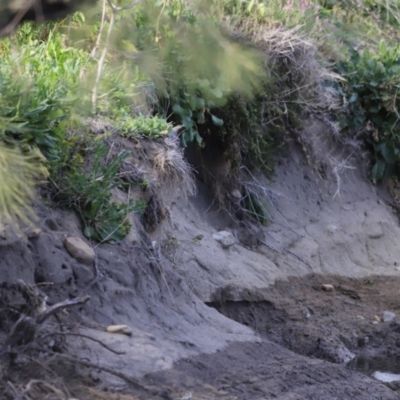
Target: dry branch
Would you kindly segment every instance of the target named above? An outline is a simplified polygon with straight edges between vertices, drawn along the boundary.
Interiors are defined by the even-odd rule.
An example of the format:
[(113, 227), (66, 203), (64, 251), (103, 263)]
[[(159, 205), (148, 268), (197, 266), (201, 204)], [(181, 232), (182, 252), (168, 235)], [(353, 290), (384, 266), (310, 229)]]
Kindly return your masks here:
[(91, 340), (99, 344), (111, 352), (118, 355), (122, 355), (126, 353), (124, 351), (120, 352), (113, 349), (108, 346), (103, 342), (88, 335), (83, 334), (79, 333), (69, 332), (53, 332), (41, 337), (41, 340), (43, 340), (47, 338), (47, 337), (56, 336), (71, 336), (80, 337)]
[(45, 322), (50, 317), (60, 310), (84, 304), (90, 300), (90, 296), (79, 297), (73, 300), (65, 300), (46, 309), (46, 304), (47, 296), (34, 285), (29, 285), (20, 279), (16, 284), (1, 283), (0, 287), (4, 289), (12, 289), (17, 291), (22, 294), (26, 303), (24, 309), (19, 318), (13, 325), (3, 345), (0, 349), (0, 354), (4, 354), (11, 348), (16, 346), (28, 344), (34, 340), (39, 326)]
[(75, 306), (84, 304), (88, 301), (90, 300), (90, 296), (86, 296), (72, 300), (66, 300), (62, 302), (56, 304), (48, 309), (42, 313), (36, 318), (36, 322), (39, 324), (43, 323), (46, 320), (52, 315), (56, 313), (58, 311), (62, 309), (70, 308)]

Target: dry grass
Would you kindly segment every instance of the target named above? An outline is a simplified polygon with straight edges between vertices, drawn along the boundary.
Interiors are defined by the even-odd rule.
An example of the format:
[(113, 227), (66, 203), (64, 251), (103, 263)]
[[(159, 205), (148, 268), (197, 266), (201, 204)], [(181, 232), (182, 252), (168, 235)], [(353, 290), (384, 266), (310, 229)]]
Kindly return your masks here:
[(152, 161), (151, 161), (155, 172), (157, 175), (157, 181), (156, 185), (159, 189), (159, 193), (163, 199), (165, 197), (169, 198), (174, 197), (179, 192), (186, 198), (189, 196), (194, 195), (196, 190), (192, 170), (190, 166), (184, 157), (183, 152), (179, 144), (179, 137), (173, 133), (164, 139), (163, 146), (157, 146)]
[(156, 230), (164, 220), (168, 219), (170, 215), (168, 209), (169, 205), (180, 195), (185, 198), (195, 194), (196, 188), (192, 168), (184, 157), (183, 150), (180, 146), (178, 136), (174, 130), (168, 136), (159, 141), (148, 140), (140, 137), (128, 139), (115, 134), (106, 141), (109, 147), (108, 161), (124, 150), (130, 153), (121, 166), (119, 173), (119, 177), (129, 184), (129, 191), (136, 200), (144, 200), (147, 204), (142, 220), (147, 231), (152, 232)]
[(265, 67), (275, 79), (280, 90), (274, 93), (274, 99), (281, 107), (288, 98), (295, 98), (298, 106), (300, 106), (303, 112), (331, 112), (342, 107), (340, 99), (334, 91), (326, 83), (343, 79), (337, 74), (331, 71), (331, 66), (320, 55), (317, 43), (313, 40), (305, 37), (299, 33), (300, 28), (288, 29), (277, 27), (271, 28), (259, 29), (250, 33), (251, 40), (265, 53)]
[[(243, 19), (233, 27), (234, 31), (261, 50), (264, 55), (264, 66), (271, 79), (272, 84), (268, 84), (262, 105), (264, 119), (261, 124), (275, 126), (286, 137), (294, 138), (301, 146), (308, 162), (315, 169), (322, 179), (333, 179), (338, 187), (335, 196), (340, 194), (341, 177), (346, 170), (352, 169), (351, 160), (353, 154), (360, 153), (361, 146), (360, 141), (345, 139), (331, 116), (343, 110), (345, 105), (332, 84), (341, 81), (341, 77), (332, 71), (332, 67), (323, 55), (316, 41), (301, 34), (301, 26), (289, 30), (281, 26), (259, 25), (255, 30), (253, 19)], [(240, 180), (244, 197), (251, 206), (245, 213), (264, 224), (268, 220), (271, 203), (267, 188), (251, 175), (243, 174), (243, 169)], [(296, 129), (293, 122), (297, 125)]]

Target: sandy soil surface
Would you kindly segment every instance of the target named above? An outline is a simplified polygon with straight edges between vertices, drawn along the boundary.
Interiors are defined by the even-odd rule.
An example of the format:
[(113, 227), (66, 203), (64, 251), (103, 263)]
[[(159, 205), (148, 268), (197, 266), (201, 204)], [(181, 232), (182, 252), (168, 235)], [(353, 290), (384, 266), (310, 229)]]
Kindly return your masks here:
[[(43, 209), (48, 214), (43, 219), (41, 236), (28, 240), (14, 238), (0, 241), (2, 281), (14, 282), (19, 278), (34, 283), (53, 281), (53, 286), (42, 286), (51, 303), (67, 298), (71, 299), (88, 291), (91, 297), (90, 303), (50, 321), (39, 334), (37, 342), (39, 349), (32, 349), (36, 361), (29, 361), (25, 355), (18, 356), (14, 364), (2, 361), (2, 399), (15, 399), (16, 395), (6, 382), (11, 380), (16, 391), (24, 389), (32, 379), (51, 379), (68, 388), (70, 396), (79, 399), (117, 398), (134, 399), (267, 399), (396, 399), (399, 395), (379, 382), (331, 361), (340, 362), (339, 356), (345, 351), (357, 354), (367, 350), (375, 354), (395, 354), (400, 336), (397, 322), (372, 324), (373, 317), (387, 310), (396, 313), (400, 311), (394, 295), (398, 290), (399, 279), (380, 277), (354, 279), (316, 275), (278, 281), (270, 288), (249, 291), (247, 300), (233, 301), (221, 291), (219, 300), (208, 304), (202, 303), (163, 256), (157, 261), (138, 247), (104, 245), (96, 248), (99, 277), (91, 287), (94, 275), (93, 268), (76, 262), (64, 249), (63, 240), (67, 234), (79, 235), (79, 226), (72, 216), (55, 210)], [(65, 337), (63, 343), (52, 343), (46, 334), (53, 329), (89, 336), (98, 342), (77, 336)], [(106, 333), (106, 325), (124, 323), (132, 328), (132, 336)], [(99, 368), (57, 360), (57, 353), (70, 355), (82, 361), (89, 361)], [(328, 293), (320, 288), (323, 283), (333, 284), (334, 290)], [(31, 399), (42, 399), (44, 391), (30, 392)], [(3, 341), (8, 329), (4, 323)], [(123, 377), (136, 380), (130, 383)], [(106, 349), (99, 342), (113, 350)]]
[[(0, 399), (151, 399), (244, 399), (387, 400), (399, 398), (397, 393), (376, 380), (348, 368), (342, 363), (357, 355), (379, 356), (397, 355), (400, 344), (400, 326), (396, 321), (380, 322), (384, 311), (394, 312), (400, 320), (398, 297), (400, 275), (396, 265), (400, 261), (399, 225), (383, 194), (369, 184), (360, 171), (351, 169), (341, 177), (341, 195), (335, 197), (335, 185), (319, 180), (296, 149), (283, 157), (269, 186), (272, 225), (249, 233), (213, 205), (213, 198), (198, 181), (199, 194), (188, 203), (178, 198), (171, 200), (165, 223), (151, 235), (145, 231), (140, 221), (133, 218), (134, 229), (126, 240), (115, 245), (90, 243), (83, 236), (79, 220), (73, 214), (46, 206), (38, 207), (40, 233), (15, 235), (7, 229), (0, 241), (0, 342), (5, 343), (20, 313), (8, 285), (21, 280), (38, 287), (48, 297), (47, 305), (88, 295), (91, 301), (50, 318), (37, 332), (33, 341), (21, 343), (9, 352), (0, 351)], [(95, 250), (95, 262), (84, 265), (69, 254), (64, 245), (66, 237), (80, 238)], [(212, 237), (221, 229), (231, 231), (236, 243), (225, 249)], [(127, 325), (132, 335), (107, 332), (107, 326), (117, 324)], [(333, 291), (322, 290), (322, 284), (333, 285)]]

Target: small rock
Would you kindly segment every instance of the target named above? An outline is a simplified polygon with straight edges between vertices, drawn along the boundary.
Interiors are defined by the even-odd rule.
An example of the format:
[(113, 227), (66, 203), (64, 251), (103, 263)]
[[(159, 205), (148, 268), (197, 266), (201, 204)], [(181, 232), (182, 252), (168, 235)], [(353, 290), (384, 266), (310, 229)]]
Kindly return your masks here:
[(220, 231), (220, 232), (213, 234), (213, 238), (219, 242), (221, 243), (222, 247), (227, 248), (233, 245), (236, 241), (234, 237), (231, 232), (225, 231)]
[(372, 324), (376, 325), (380, 323), (377, 321), (372, 321)]
[(241, 192), (237, 189), (236, 189), (232, 191), (231, 194), (232, 197), (239, 200), (243, 197), (242, 196)]
[(322, 290), (330, 292), (334, 290), (334, 286), (331, 284), (322, 284), (321, 287)]
[(338, 229), (337, 226), (336, 226), (332, 224), (331, 224), (327, 226), (327, 229), (328, 233), (332, 235)]
[(381, 318), (378, 316), (376, 314), (373, 318), (373, 321), (378, 323), (381, 322)]
[(363, 316), (357, 315), (356, 318), (360, 320), (364, 320), (365, 318)]
[(41, 233), (41, 229), (39, 228), (36, 228), (29, 230), (27, 234), (27, 235), (29, 239), (33, 239), (38, 238)]
[(382, 382), (386, 383), (398, 381), (400, 380), (400, 375), (387, 372), (383, 372), (377, 371), (372, 374), (372, 377)]
[(111, 325), (107, 327), (106, 331), (109, 333), (119, 333), (124, 334), (128, 336), (131, 336), (132, 334), (132, 330), (126, 325)]
[(388, 311), (384, 311), (383, 314), (383, 318), (382, 318), (384, 322), (390, 322), (396, 319), (396, 314), (395, 314), (392, 312)]
[(95, 253), (93, 249), (86, 243), (82, 239), (75, 237), (67, 237), (64, 242), (64, 244), (70, 255), (76, 259), (76, 260), (85, 264), (93, 264), (95, 257)]

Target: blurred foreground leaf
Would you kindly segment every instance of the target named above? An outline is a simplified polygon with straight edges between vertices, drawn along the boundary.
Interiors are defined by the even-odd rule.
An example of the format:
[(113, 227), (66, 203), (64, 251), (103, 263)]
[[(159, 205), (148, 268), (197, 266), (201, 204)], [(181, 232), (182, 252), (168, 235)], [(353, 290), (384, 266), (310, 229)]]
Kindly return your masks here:
[(46, 171), (34, 156), (25, 156), (19, 151), (4, 146), (0, 146), (0, 223), (18, 222), (23, 223), (27, 223), (36, 217), (31, 204), (32, 200), (36, 194), (35, 186), (38, 182), (38, 178), (43, 177)]

